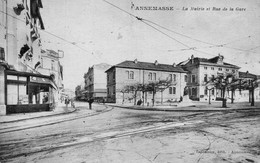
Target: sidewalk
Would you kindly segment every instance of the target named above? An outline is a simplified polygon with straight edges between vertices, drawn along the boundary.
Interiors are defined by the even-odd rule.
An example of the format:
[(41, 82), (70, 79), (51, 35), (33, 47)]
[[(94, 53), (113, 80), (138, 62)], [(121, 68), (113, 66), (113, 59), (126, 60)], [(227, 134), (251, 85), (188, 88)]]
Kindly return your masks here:
[(129, 109), (138, 110), (160, 111), (187, 111), (191, 112), (210, 111), (223, 111), (242, 110), (251, 110), (260, 111), (260, 102), (255, 102), (255, 106), (250, 106), (250, 103), (246, 102), (239, 102), (232, 104), (228, 102), (227, 101), (227, 106), (226, 108), (222, 108), (222, 103), (221, 101), (217, 101), (211, 102), (211, 104), (206, 103), (208, 102), (192, 101), (193, 104), (189, 106), (184, 106), (178, 107), (177, 104), (175, 106), (174, 104), (170, 105), (166, 105), (144, 106), (139, 106), (131, 104), (109, 104), (107, 105), (118, 107)]
[(52, 111), (36, 112), (28, 113), (24, 113), (12, 114), (8, 115), (0, 116), (0, 123), (4, 123), (15, 122), (29, 119), (33, 119), (43, 117), (58, 116), (56, 115), (68, 114), (73, 112), (76, 111), (76, 108), (69, 107), (71, 106), (69, 105), (67, 109), (65, 105), (66, 104), (63, 104), (59, 103), (57, 107)]

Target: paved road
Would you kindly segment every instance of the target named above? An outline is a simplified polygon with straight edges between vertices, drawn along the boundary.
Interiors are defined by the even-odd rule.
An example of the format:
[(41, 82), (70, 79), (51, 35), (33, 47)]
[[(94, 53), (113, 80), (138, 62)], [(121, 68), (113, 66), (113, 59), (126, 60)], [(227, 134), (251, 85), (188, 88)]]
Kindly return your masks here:
[[(117, 108), (109, 109), (104, 113), (101, 109), (97, 109), (95, 114), (91, 116), (85, 112), (86, 107), (82, 107), (77, 111), (69, 115), (29, 120), (21, 122), (6, 124), (0, 128), (0, 160), (3, 162), (215, 162), (244, 162), (256, 162), (260, 153), (259, 146), (260, 139), (259, 112), (238, 111), (228, 112), (213, 112), (208, 113), (200, 112), (193, 113), (189, 112), (165, 112), (143, 111), (129, 110)], [(101, 106), (95, 105), (96, 109)], [(35, 126), (33, 127), (22, 127), (24, 126)]]

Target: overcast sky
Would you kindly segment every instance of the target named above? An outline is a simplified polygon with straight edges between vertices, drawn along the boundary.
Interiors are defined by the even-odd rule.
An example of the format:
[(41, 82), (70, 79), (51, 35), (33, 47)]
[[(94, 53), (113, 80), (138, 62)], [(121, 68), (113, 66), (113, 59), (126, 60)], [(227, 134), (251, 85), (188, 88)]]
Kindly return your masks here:
[[(211, 58), (219, 54), (224, 55), (226, 62), (235, 64), (241, 67), (241, 71), (248, 71), (253, 73), (260, 74), (260, 1), (258, 0), (153, 0), (106, 0), (131, 14), (149, 21), (143, 22), (116, 8), (101, 0), (42, 0), (43, 6), (41, 13), (45, 26), (45, 31), (41, 35), (44, 49), (62, 50), (65, 52), (65, 56), (61, 61), (64, 67), (64, 87), (73, 89), (79, 84), (83, 82), (83, 75), (87, 72), (88, 68), (94, 64), (101, 63), (107, 63), (113, 65), (121, 62), (125, 60), (134, 60), (136, 57), (139, 61), (152, 62), (158, 60), (159, 63), (172, 64), (188, 59), (192, 54), (197, 57)], [(152, 10), (137, 10), (139, 6), (174, 7), (172, 11)], [(195, 7), (204, 8), (204, 11), (191, 11), (191, 7)], [(213, 11), (213, 7), (222, 9), (221, 11)], [(62, 39), (52, 36), (48, 32), (62, 38)], [(182, 9), (188, 7), (188, 12)], [(222, 10), (226, 6), (227, 11)], [(231, 7), (235, 11), (230, 11)], [(197, 50), (187, 50), (192, 48)], [(240, 7), (239, 11), (235, 10)]]

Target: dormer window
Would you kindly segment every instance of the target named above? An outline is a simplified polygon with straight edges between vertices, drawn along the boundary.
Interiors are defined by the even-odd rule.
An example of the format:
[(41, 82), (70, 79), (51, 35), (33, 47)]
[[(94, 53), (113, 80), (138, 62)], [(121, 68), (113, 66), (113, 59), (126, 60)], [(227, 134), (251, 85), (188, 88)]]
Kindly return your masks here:
[(224, 57), (223, 56), (219, 54), (217, 64), (223, 64), (223, 61)]

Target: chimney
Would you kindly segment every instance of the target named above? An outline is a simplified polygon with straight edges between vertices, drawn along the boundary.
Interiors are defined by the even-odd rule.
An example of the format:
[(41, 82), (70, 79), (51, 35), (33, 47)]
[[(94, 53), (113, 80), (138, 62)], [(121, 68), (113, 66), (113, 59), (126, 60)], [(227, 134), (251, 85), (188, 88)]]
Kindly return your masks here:
[(157, 65), (158, 65), (158, 61), (156, 59), (154, 64)]
[(137, 58), (136, 60), (135, 58), (134, 63), (137, 64), (138, 62)]
[(193, 65), (194, 61), (194, 55), (192, 55), (191, 58), (191, 62)]
[(176, 67), (176, 63), (173, 63), (173, 67)]

